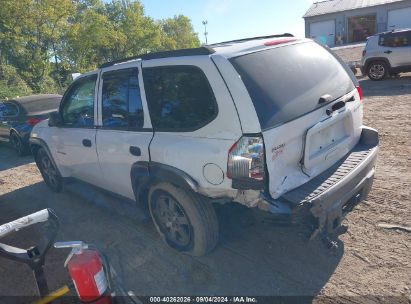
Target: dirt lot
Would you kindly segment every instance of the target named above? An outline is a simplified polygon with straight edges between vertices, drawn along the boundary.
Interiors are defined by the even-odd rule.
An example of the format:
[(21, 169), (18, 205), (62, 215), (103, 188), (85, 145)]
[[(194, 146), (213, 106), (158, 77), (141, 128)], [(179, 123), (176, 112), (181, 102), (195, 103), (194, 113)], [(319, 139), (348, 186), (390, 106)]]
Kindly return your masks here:
[[(237, 206), (225, 206), (218, 211), (221, 228), (221, 236), (218, 248), (206, 257), (195, 258), (176, 253), (163, 245), (152, 224), (137, 206), (102, 194), (86, 186), (78, 184), (70, 184), (64, 193), (54, 194), (47, 189), (30, 157), (18, 159), (6, 144), (0, 144), (0, 223), (46, 207), (54, 208), (62, 221), (58, 240), (81, 240), (94, 243), (104, 248), (129, 289), (140, 295), (301, 295), (313, 297), (318, 302), (326, 301), (323, 296), (333, 296), (332, 302), (367, 302), (406, 303), (411, 301), (411, 233), (396, 229), (386, 229), (378, 226), (381, 222), (411, 227), (411, 147), (409, 143), (411, 136), (411, 74), (395, 79), (376, 82), (361, 80), (364, 95), (365, 123), (380, 130), (381, 145), (374, 187), (368, 199), (351, 213), (345, 221), (350, 230), (340, 237), (339, 250), (334, 255), (318, 241), (308, 242), (300, 228), (275, 225), (263, 215)], [(35, 295), (30, 273), (26, 267), (4, 260), (0, 260), (0, 295)], [(48, 258), (46, 270), (51, 288), (57, 287), (67, 280), (63, 264), (67, 251), (52, 249)], [(37, 232), (29, 232), (26, 236), (8, 238), (11, 242), (23, 243)]]
[(350, 46), (338, 47), (332, 48), (332, 50), (346, 62), (355, 61), (360, 61), (362, 57), (362, 52), (365, 46), (364, 42), (363, 44), (359, 44)]

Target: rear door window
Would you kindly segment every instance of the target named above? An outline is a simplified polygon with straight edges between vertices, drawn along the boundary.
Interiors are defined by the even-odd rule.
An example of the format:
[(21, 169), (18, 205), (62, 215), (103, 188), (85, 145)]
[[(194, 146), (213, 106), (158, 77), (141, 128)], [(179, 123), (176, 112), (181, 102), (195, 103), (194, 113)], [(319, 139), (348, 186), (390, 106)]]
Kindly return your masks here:
[(389, 33), (380, 35), (379, 44), (379, 45), (387, 47), (403, 47), (410, 46), (410, 36), (408, 32), (399, 32), (395, 33)]
[(212, 121), (217, 116), (217, 104), (211, 87), (204, 73), (198, 67), (192, 66), (163, 66), (165, 67), (144, 68), (143, 72), (145, 87), (152, 125), (156, 131), (164, 131), (185, 132), (197, 130)]
[(333, 54), (323, 47), (314, 42), (306, 42), (269, 49), (229, 59), (241, 77), (249, 93), (258, 116), (262, 129), (270, 128), (295, 119), (324, 105), (319, 103), (321, 96), (330, 95), (329, 100), (335, 100), (355, 89), (353, 81), (345, 68)]
[(110, 129), (117, 129), (132, 130), (142, 128), (144, 123), (144, 116), (138, 80), (138, 68), (134, 68), (130, 69), (124, 69), (103, 73), (102, 104), (103, 127)]

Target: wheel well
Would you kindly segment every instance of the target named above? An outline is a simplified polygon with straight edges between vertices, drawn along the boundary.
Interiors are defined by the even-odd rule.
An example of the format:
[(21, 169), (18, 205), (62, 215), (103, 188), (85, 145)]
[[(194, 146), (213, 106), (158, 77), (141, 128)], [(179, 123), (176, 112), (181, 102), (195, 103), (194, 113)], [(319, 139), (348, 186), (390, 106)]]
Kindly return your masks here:
[(10, 137), (13, 133), (17, 135), (19, 134), (13, 129), (11, 129), (10, 132)]
[(137, 202), (148, 202), (148, 190), (155, 184), (161, 182), (166, 182), (172, 184), (177, 187), (186, 189), (198, 192), (198, 183), (185, 172), (174, 167), (154, 162), (145, 162), (144, 161), (133, 164), (130, 175), (132, 182), (133, 189), (135, 196)]
[(137, 196), (138, 202), (140, 202), (143, 206), (148, 208), (148, 204), (149, 194), (150, 188), (161, 182), (168, 182), (172, 184), (177, 187), (179, 186), (169, 181), (163, 180), (158, 178), (154, 176), (152, 176), (145, 181), (141, 184), (138, 184), (138, 181), (135, 181), (135, 189), (137, 189)]
[(365, 70), (367, 71), (370, 65), (375, 62), (381, 61), (387, 64), (389, 71), (391, 68), (391, 66), (389, 60), (385, 58), (371, 58), (373, 59), (368, 59), (365, 64)]

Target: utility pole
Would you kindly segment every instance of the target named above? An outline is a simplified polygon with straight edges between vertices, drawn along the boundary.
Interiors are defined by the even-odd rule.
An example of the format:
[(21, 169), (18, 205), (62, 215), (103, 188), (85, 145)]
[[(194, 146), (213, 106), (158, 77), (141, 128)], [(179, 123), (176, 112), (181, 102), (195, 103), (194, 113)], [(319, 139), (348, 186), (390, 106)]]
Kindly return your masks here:
[(208, 43), (207, 35), (208, 37), (207, 26), (208, 22), (209, 21), (205, 20), (201, 22), (203, 23), (201, 24), (203, 24), (205, 29), (204, 34), (206, 42), (207, 45)]

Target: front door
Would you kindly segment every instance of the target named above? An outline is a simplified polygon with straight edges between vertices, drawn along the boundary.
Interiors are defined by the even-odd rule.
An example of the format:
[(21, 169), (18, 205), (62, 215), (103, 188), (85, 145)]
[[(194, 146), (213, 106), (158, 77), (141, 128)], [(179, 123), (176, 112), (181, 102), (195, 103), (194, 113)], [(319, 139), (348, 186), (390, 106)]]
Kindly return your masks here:
[(95, 138), (96, 134), (95, 123), (95, 110), (94, 106), (96, 97), (96, 87), (97, 73), (92, 75), (79, 78), (70, 87), (61, 102), (60, 111), (63, 122), (63, 126), (55, 129), (52, 139), (58, 161), (59, 165), (63, 167), (65, 172), (69, 172), (70, 176), (92, 184), (98, 186), (102, 186), (101, 172), (98, 161)]
[(140, 161), (149, 161), (149, 145), (153, 135), (150, 121), (145, 103), (143, 104), (140, 92), (140, 86), (141, 82), (139, 69), (140, 61), (129, 64), (127, 68), (121, 69), (117, 67), (110, 67), (103, 70), (100, 84), (99, 113), (100, 119), (96, 139), (97, 148), (100, 165), (105, 181), (105, 188), (113, 192), (134, 200), (134, 195), (131, 182), (131, 169), (133, 164)]

